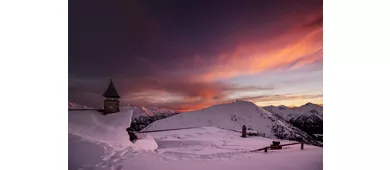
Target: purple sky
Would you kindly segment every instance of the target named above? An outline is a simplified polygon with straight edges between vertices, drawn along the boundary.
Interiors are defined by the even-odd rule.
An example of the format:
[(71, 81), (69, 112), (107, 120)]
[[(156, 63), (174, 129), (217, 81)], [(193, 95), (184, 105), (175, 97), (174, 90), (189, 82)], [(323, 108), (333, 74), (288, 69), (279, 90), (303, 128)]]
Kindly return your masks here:
[(209, 1), (175, 1), (123, 0), (113, 1), (93, 0), (73, 1), (69, 2), (69, 101), (96, 107), (102, 107), (103, 95), (111, 77), (121, 97), (121, 104), (127, 104), (173, 108), (182, 111), (195, 109), (239, 99), (251, 101), (259, 105), (280, 105), (295, 106), (310, 102), (322, 104), (322, 1), (312, 0), (303, 0)]

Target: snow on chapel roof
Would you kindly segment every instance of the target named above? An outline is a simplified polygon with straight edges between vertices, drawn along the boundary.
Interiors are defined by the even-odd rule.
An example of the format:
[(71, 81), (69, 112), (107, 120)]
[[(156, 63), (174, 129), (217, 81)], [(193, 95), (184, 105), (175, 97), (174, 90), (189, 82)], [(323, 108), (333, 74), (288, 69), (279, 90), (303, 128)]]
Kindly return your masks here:
[(105, 97), (120, 98), (120, 97), (112, 81), (112, 79), (110, 79), (110, 83), (107, 89), (103, 95)]

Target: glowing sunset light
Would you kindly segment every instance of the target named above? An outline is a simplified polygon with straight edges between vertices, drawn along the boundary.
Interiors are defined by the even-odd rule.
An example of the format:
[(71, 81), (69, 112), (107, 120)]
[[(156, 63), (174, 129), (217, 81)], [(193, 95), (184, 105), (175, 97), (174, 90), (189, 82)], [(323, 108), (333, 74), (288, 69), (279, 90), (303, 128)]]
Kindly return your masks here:
[[(170, 108), (180, 111), (189, 111), (239, 99), (253, 102), (260, 106), (269, 105), (278, 105), (297, 106), (310, 102), (322, 105), (322, 66), (323, 56), (322, 52), (323, 30), (322, 1), (313, 0), (291, 1), (226, 1), (222, 3), (201, 1), (194, 3), (183, 1), (172, 3), (133, 0), (129, 1), (86, 2), (82, 1), (74, 2), (78, 8), (72, 8), (72, 13), (69, 17), (69, 101), (97, 108), (101, 107), (101, 94), (106, 87), (107, 82), (111, 77), (115, 82), (117, 90), (122, 94), (121, 105), (125, 104)], [(114, 13), (111, 9), (116, 9)]]

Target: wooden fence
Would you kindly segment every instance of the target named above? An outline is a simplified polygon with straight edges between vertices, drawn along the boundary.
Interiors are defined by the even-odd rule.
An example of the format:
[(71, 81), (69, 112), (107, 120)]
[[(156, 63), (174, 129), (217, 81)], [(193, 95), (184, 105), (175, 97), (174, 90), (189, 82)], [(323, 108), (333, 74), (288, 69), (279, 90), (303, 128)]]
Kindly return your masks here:
[[(299, 143), (301, 142), (297, 143), (293, 143), (280, 145), (278, 146), (282, 146), (283, 148), (283, 146), (296, 145), (300, 144), (301, 146), (301, 150), (305, 149), (304, 148), (304, 143)], [(263, 147), (265, 148), (255, 149), (257, 150), (253, 150), (250, 152), (255, 152), (264, 150), (264, 152), (268, 152), (266, 151), (272, 147)]]

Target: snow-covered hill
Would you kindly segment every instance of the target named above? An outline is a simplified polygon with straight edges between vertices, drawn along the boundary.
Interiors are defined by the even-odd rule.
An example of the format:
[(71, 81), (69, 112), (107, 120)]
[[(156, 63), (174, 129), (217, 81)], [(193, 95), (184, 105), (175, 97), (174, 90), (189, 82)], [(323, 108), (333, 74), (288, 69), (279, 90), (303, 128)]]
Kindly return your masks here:
[(182, 113), (160, 120), (156, 121), (141, 131), (148, 131), (168, 129), (183, 128), (196, 127), (213, 126), (230, 130), (241, 131), (244, 124), (249, 129), (255, 130), (261, 133), (265, 133), (267, 136), (293, 140), (302, 140), (308, 142), (314, 142), (314, 139), (306, 133), (287, 122), (277, 117), (273, 114), (261, 108), (250, 102), (244, 101), (237, 101), (237, 102), (226, 104), (221, 104), (195, 111)]

